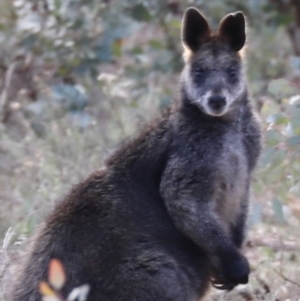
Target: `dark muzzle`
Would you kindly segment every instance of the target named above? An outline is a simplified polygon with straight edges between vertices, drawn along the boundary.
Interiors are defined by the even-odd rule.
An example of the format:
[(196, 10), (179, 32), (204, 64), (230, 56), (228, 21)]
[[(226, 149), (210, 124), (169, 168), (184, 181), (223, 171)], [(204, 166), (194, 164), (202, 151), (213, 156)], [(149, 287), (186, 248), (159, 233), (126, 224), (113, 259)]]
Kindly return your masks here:
[(208, 100), (208, 104), (213, 111), (217, 112), (222, 110), (226, 104), (226, 98), (223, 96), (211, 96)]

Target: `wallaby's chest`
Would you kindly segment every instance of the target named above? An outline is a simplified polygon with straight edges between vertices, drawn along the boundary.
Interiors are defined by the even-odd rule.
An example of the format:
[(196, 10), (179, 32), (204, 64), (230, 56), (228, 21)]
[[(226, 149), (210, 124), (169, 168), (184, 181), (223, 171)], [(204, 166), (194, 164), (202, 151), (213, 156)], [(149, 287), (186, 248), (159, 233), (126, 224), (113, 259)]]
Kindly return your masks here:
[(246, 155), (246, 151), (241, 136), (237, 134), (231, 134), (227, 136), (226, 135), (222, 149), (216, 163), (216, 170), (214, 180), (214, 187), (213, 204), (215, 212), (217, 213), (220, 219), (229, 230), (230, 225), (234, 224), (236, 219), (243, 207), (242, 208), (243, 202), (248, 201), (246, 196), (249, 178), (249, 174), (248, 161)]

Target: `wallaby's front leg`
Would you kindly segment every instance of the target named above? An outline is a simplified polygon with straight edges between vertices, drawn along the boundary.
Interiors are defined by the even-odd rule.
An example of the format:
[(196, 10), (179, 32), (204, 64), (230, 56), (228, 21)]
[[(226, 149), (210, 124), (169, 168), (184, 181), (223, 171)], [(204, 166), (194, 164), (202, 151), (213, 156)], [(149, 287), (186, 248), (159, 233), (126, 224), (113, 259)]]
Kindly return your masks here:
[(239, 284), (243, 284), (247, 283), (250, 270), (247, 259), (241, 254), (224, 225), (220, 222), (220, 218), (213, 209), (212, 199), (213, 195), (213, 179), (210, 175), (209, 170), (202, 168), (188, 167), (193, 174), (193, 179), (188, 177), (183, 177), (178, 165), (169, 162), (162, 177), (161, 186), (161, 193), (166, 207), (178, 230), (188, 237), (203, 250), (204, 250), (210, 259), (212, 265), (213, 275), (216, 279), (212, 282), (216, 284), (220, 284), (220, 289), (230, 289)]

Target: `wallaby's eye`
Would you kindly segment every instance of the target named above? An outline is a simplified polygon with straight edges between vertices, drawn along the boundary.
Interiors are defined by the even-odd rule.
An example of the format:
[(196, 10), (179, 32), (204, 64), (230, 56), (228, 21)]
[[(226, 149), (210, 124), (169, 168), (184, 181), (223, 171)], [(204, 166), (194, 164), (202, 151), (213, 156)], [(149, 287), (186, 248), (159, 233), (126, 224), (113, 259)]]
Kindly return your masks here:
[(197, 79), (199, 79), (203, 78), (204, 74), (205, 74), (205, 70), (203, 68), (199, 67), (196, 69), (195, 70), (195, 74)]
[(227, 68), (227, 73), (230, 79), (236, 79), (237, 75), (237, 72), (235, 68), (229, 68), (228, 70)]

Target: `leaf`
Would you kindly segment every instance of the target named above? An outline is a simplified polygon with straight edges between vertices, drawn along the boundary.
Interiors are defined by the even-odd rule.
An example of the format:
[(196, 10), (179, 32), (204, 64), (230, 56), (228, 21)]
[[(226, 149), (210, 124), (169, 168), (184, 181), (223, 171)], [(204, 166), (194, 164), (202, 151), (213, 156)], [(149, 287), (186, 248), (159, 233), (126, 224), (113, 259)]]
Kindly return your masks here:
[(266, 120), (269, 123), (275, 123), (277, 125), (283, 124), (285, 125), (287, 124), (289, 120), (286, 115), (285, 115), (282, 113), (277, 113), (275, 114), (269, 115)]
[(250, 224), (253, 225), (257, 224), (261, 222), (262, 210), (262, 204), (258, 202), (254, 202), (252, 206), (251, 213)]
[(46, 296), (50, 296), (55, 295), (55, 290), (54, 292), (46, 282), (42, 281), (41, 283), (40, 281), (39, 287), (39, 291), (42, 295)]
[[(298, 196), (299, 198), (300, 194), (300, 183), (298, 183), (294, 185), (289, 189), (290, 194), (291, 193), (293, 193), (293, 194)], [(300, 207), (300, 204), (299, 205)]]
[(292, 67), (294, 72), (299, 72), (300, 68), (300, 57), (298, 56), (291, 56), (290, 59), (290, 64)]
[(288, 123), (285, 128), (285, 132), (284, 130), (286, 136), (289, 137), (293, 136), (294, 134), (294, 130), (292, 126), (291, 122), (288, 122)]
[(55, 289), (60, 290), (63, 286), (65, 284), (66, 276), (65, 278), (65, 273), (62, 265), (60, 261), (56, 259), (52, 259), (50, 262), (49, 268), (49, 272), (48, 279), (49, 277), (49, 282)]
[(272, 162), (277, 150), (276, 149), (275, 147), (266, 147), (260, 159), (260, 164), (262, 167), (266, 167), (270, 165)]
[(289, 25), (292, 21), (293, 23), (293, 18), (291, 14), (289, 13), (278, 12), (274, 17), (274, 21), (276, 22), (276, 26), (284, 25), (285, 26)]
[(284, 223), (285, 221), (284, 213), (283, 211), (283, 207), (281, 201), (276, 197), (275, 196), (272, 200), (272, 205), (274, 213), (276, 218), (280, 223)]
[(81, 301), (85, 301), (89, 292), (90, 288), (88, 284), (87, 286), (86, 284), (72, 290), (70, 294), (68, 296), (67, 301), (74, 301), (76, 300)]
[(182, 28), (181, 27), (181, 23), (180, 20), (172, 19), (169, 23), (168, 25), (173, 28), (178, 29)]
[(131, 52), (133, 55), (142, 54), (143, 52), (143, 50), (141, 46), (136, 46), (132, 48)]
[(287, 142), (288, 145), (293, 147), (298, 145), (299, 143), (300, 145), (300, 135), (296, 135), (296, 136), (289, 137), (286, 142)]
[(288, 80), (284, 79), (277, 79), (269, 82), (268, 87), (268, 91), (274, 95), (291, 95), (295, 93), (296, 91), (296, 89), (292, 86)]
[(154, 39), (152, 39), (148, 41), (149, 45), (150, 46), (154, 49), (161, 50), (159, 49), (164, 49), (164, 46), (160, 40)]
[(113, 42), (112, 47), (112, 53), (115, 55), (113, 56), (120, 57), (122, 53), (122, 48), (123, 40), (121, 39), (117, 39)]
[(282, 181), (282, 178), (284, 178), (285, 174), (284, 175), (285, 167), (283, 164), (278, 165), (278, 163), (274, 164), (274, 156), (272, 159), (272, 167), (271, 171), (266, 179), (265, 178), (266, 183), (271, 184), (275, 183), (278, 181)]
[(54, 100), (63, 108), (68, 111), (82, 111), (85, 107), (87, 104), (87, 98), (85, 94), (83, 87), (78, 85), (62, 84), (51, 85), (51, 90)]
[(298, 128), (300, 128), (300, 110), (296, 105), (292, 105), (290, 109), (291, 109), (291, 121), (290, 119), (293, 128), (294, 130)]
[(11, 227), (7, 230), (7, 231), (4, 238), (3, 243), (3, 250), (8, 250), (9, 246), (11, 243), (12, 239), (15, 234)]
[(142, 4), (137, 4), (131, 8), (131, 14), (132, 18), (138, 21), (146, 21), (146, 22), (151, 20), (152, 18), (149, 12), (146, 7)]
[(269, 130), (267, 130), (265, 134), (266, 141), (268, 146), (275, 146), (279, 143), (283, 141), (283, 137), (278, 131), (271, 129)]

